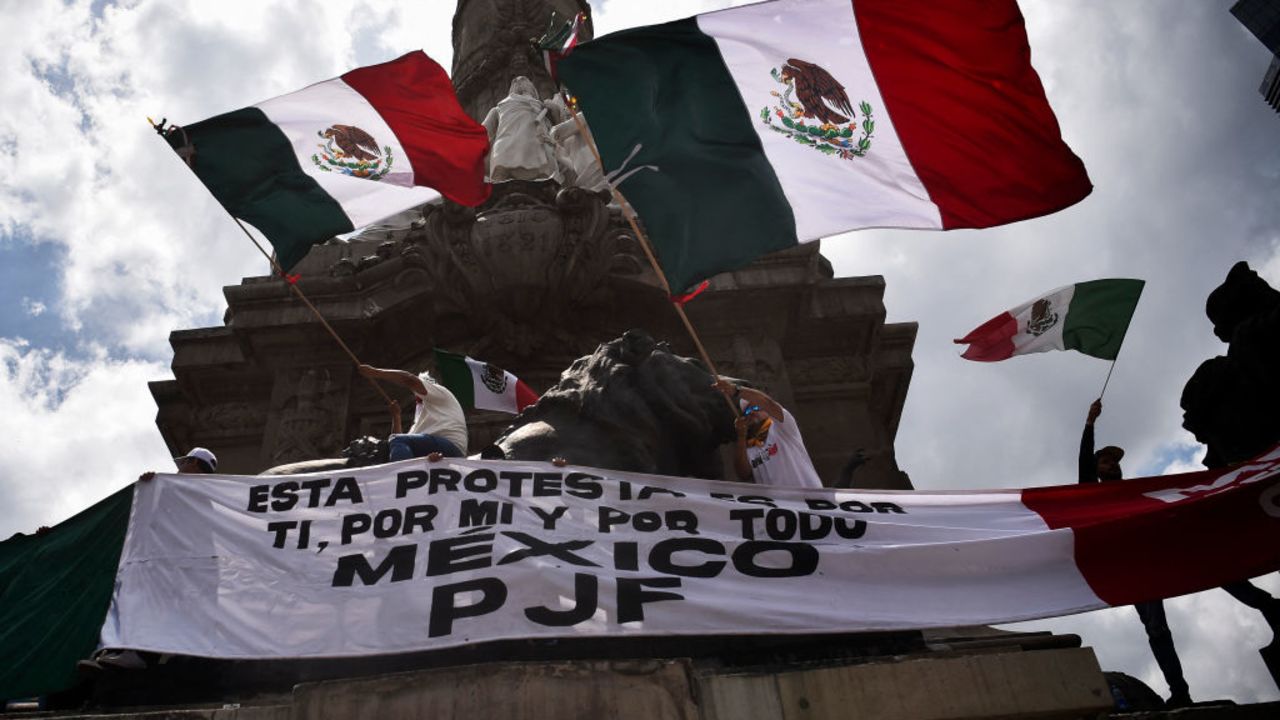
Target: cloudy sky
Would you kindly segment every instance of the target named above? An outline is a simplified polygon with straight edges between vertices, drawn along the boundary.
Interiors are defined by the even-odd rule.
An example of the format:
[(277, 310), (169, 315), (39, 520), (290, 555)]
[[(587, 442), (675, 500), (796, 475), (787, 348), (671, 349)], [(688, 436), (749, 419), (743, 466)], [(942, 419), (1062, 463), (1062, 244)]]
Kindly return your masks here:
[[(290, 2), (175, 0), (133, 2), (0, 0), (0, 13), (10, 30), (0, 48), (0, 433), (0, 537), (58, 521), (131, 481), (142, 469), (170, 466), (145, 382), (169, 377), (170, 330), (219, 324), (224, 307), (221, 287), (263, 271), (261, 258), (146, 123), (147, 115), (185, 124), (421, 47), (448, 68), (451, 3), (444, 0)], [(1204, 296), (1243, 258), (1280, 287), (1280, 121), (1256, 92), (1270, 56), (1228, 13), (1229, 0), (1023, 0), (1034, 58), (1067, 140), (1088, 166), (1096, 190), (1086, 201), (1057, 215), (996, 230), (943, 233), (868, 231), (824, 242), (839, 275), (884, 275), (889, 320), (919, 322), (915, 371), (897, 443), (899, 461), (919, 488), (1013, 487), (1074, 482), (1074, 455), (1085, 410), (1102, 385), (1109, 363), (1069, 353), (1039, 355), (991, 365), (962, 362), (950, 341), (989, 317), (1051, 288), (1099, 277), (1139, 277), (1148, 284), (1106, 396), (1098, 439), (1126, 447), (1129, 476), (1196, 468), (1201, 451), (1180, 426), (1181, 385), (1202, 360), (1225, 351), (1202, 314)], [(1257, 615), (1216, 590), (1167, 602), (1171, 624), (1195, 698), (1280, 699), (1255, 650), (1271, 639)], [(1127, 671), (1165, 693), (1134, 611), (1123, 608), (1022, 626), (1082, 634), (1106, 668)], [(610, 0), (594, 3), (597, 33), (667, 20), (739, 2)], [(1261, 584), (1280, 594), (1274, 573)]]

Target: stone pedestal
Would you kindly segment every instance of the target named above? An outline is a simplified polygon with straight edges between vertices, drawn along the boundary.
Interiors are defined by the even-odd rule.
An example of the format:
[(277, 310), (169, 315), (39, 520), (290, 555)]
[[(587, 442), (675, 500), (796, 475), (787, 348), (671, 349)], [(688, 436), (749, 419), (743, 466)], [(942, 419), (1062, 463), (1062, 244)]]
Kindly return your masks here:
[[(511, 720), (553, 720), (613, 718), (620, 720), (810, 720), (856, 718), (895, 720), (954, 720), (988, 718), (1102, 718), (1114, 706), (1110, 690), (1091, 649), (1079, 647), (1078, 637), (972, 629), (915, 633), (789, 637), (773, 636), (654, 638), (646, 651), (641, 643), (622, 641), (608, 653), (599, 638), (595, 648), (573, 649), (586, 639), (570, 640), (553, 647), (533, 641), (521, 652), (508, 642), (504, 660), (498, 650), (479, 656), (469, 647), (435, 653), (434, 659), (413, 657), (399, 661), (400, 671), (372, 669), (369, 657), (327, 662), (326, 668), (191, 660), (185, 676), (160, 666), (132, 674), (133, 696), (117, 687), (114, 698), (123, 705), (139, 705), (168, 671), (167, 681), (206, 703), (204, 707), (170, 702), (162, 717), (216, 720), (294, 720), (507, 718)], [(209, 687), (208, 677), (224, 678), (222, 691)], [(111, 716), (143, 719), (161, 714), (127, 714)]]
[[(642, 328), (686, 356), (698, 354), (610, 195), (548, 181), (501, 182), (480, 209), (436, 203), (394, 225), (369, 230), (352, 241), (318, 246), (296, 267), (300, 287), (364, 363), (419, 371), (431, 363), (433, 347), (464, 353), (510, 370), (538, 391), (550, 386), (571, 361), (631, 328)], [(835, 279), (816, 242), (762, 259), (749, 267), (715, 278), (709, 291), (688, 305), (688, 312), (720, 372), (753, 382), (793, 411), (823, 481), (834, 485), (853, 461), (855, 487), (909, 488), (894, 459), (893, 442), (911, 374), (915, 324), (885, 324), (882, 277)], [(385, 402), (355, 370), (355, 366), (282, 280), (262, 276), (226, 288), (225, 325), (172, 333), (174, 379), (151, 383), (159, 427), (173, 454), (199, 444), (215, 451), (225, 472), (253, 473), (285, 462), (336, 455), (352, 438), (386, 434), (392, 427)], [(465, 108), (478, 118), (504, 96), (513, 76), (528, 76), (545, 98), (554, 90), (529, 42), (545, 30), (553, 10), (562, 19), (588, 9), (583, 0), (460, 0), (454, 22), (454, 78)], [(468, 416), (471, 449), (477, 450), (501, 433), (509, 417), (475, 411)], [(407, 423), (412, 399), (399, 390)]]
[[(581, 204), (537, 201), (528, 195), (475, 213), (432, 209), (425, 224), (398, 241), (374, 239), (318, 248), (300, 266), (300, 286), (358, 356), (369, 364), (414, 369), (428, 366), (434, 346), (471, 355), (511, 370), (538, 391), (551, 385), (571, 361), (635, 326), (669, 341), (678, 352), (693, 356), (697, 351), (613, 212), (597, 196), (580, 197)], [(893, 457), (893, 441), (910, 377), (915, 324), (884, 324), (883, 280), (877, 277), (834, 279), (814, 243), (766, 259), (746, 269), (715, 278), (711, 288), (687, 308), (719, 372), (755, 382), (790, 409), (797, 418), (820, 475), (830, 485), (858, 450), (867, 460), (853, 475), (856, 487), (909, 488)], [(225, 472), (252, 473), (287, 461), (333, 456), (355, 436), (386, 434), (391, 427), (385, 404), (283, 281), (256, 277), (226, 289), (226, 326), (173, 332), (175, 379), (150, 384), (159, 409), (156, 423), (175, 455), (196, 444), (214, 449)], [(501, 433), (510, 416), (479, 411), (468, 414), (471, 448), (478, 449)], [(407, 424), (412, 398), (400, 391)]]

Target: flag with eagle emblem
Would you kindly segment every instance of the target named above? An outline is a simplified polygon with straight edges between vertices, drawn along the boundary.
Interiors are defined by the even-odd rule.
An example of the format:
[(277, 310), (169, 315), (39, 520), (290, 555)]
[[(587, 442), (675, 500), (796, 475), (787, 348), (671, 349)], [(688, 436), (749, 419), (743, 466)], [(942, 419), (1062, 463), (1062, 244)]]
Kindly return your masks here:
[(282, 268), (288, 270), (306, 255), (311, 246), (441, 197), (474, 207), (488, 198), (491, 187), (484, 180), (484, 162), (489, 147), (487, 131), (464, 112), (444, 69), (419, 50), (389, 62), (360, 68), (300, 90), (186, 126), (171, 126), (161, 132), (228, 213), (253, 225), (273, 244)]
[(1116, 278), (1082, 282), (1049, 291), (1032, 300), (997, 315), (954, 342), (968, 345), (960, 357), (982, 362), (1000, 361), (1014, 356), (1056, 350), (1074, 350), (1100, 359), (1115, 360), (1125, 337), (1145, 284), (1144, 280)]
[(512, 373), (489, 363), (467, 356), (448, 352), (438, 348), (434, 350), (436, 362), (436, 369), (442, 383), (466, 409), (488, 410), (517, 415), (527, 407), (537, 402), (539, 395)]
[(956, 229), (988, 227), (1049, 214), (1078, 202), (1092, 190), (1083, 164), (1061, 139), (1059, 126), (1032, 65), (1023, 19), (1014, 0), (778, 0), (719, 11), (665, 24), (621, 31), (580, 46), (557, 64), (559, 77), (578, 102), (595, 137), (607, 174), (642, 219), (673, 289), (679, 290), (714, 274), (743, 265), (764, 254), (818, 238), (860, 228)]

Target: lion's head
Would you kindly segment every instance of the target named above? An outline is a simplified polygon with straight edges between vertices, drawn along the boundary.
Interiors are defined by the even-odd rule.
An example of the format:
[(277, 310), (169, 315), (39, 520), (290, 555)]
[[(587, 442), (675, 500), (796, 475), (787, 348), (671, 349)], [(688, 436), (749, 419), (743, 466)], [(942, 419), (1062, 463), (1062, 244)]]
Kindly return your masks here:
[(575, 361), (533, 407), (527, 408), (495, 442), (503, 457), (515, 460), (548, 460), (559, 454), (574, 463), (609, 469), (698, 477), (721, 477), (719, 446), (733, 439), (733, 414), (721, 395), (711, 387), (714, 377), (697, 361), (673, 354), (665, 343), (659, 343), (641, 331), (631, 330), (622, 337), (599, 346), (595, 352)]

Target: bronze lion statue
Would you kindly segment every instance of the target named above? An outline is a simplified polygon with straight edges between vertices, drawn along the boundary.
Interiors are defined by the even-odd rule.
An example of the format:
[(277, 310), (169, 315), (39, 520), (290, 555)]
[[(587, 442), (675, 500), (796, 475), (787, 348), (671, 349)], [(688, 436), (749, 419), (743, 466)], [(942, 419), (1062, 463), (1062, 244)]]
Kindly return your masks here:
[(535, 405), (525, 409), (493, 444), (480, 454), (486, 459), (545, 460), (560, 456), (575, 464), (625, 471), (707, 478), (721, 478), (720, 445), (734, 440), (734, 415), (723, 396), (711, 387), (714, 379), (699, 361), (673, 354), (666, 343), (657, 342), (642, 331), (632, 330), (619, 338), (600, 345), (593, 354), (577, 359)]

